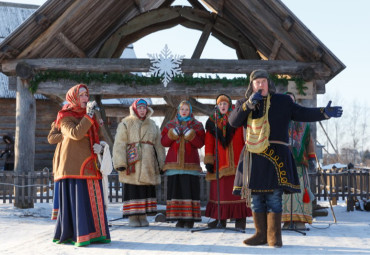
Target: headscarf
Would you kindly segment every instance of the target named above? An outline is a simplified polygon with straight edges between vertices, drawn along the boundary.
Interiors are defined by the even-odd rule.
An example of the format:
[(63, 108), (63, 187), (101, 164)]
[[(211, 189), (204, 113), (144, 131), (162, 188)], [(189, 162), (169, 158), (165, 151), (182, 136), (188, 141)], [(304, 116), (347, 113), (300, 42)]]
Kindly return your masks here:
[(218, 129), (222, 130), (223, 135), (225, 138), (227, 129), (228, 117), (229, 115), (232, 110), (232, 102), (231, 98), (227, 95), (223, 94), (220, 94), (216, 99), (216, 104), (218, 105), (219, 103), (224, 101), (228, 103), (229, 105), (229, 107), (226, 113), (222, 115), (218, 107), (217, 108), (216, 113), (211, 115), (210, 118), (213, 122), (215, 122), (216, 116), (217, 113), (217, 125)]
[[(72, 116), (80, 120), (86, 113), (86, 108), (81, 108), (81, 103), (79, 97), (80, 94), (86, 91), (89, 97), (89, 92), (87, 86), (84, 84), (77, 84), (68, 90), (66, 97), (67, 105), (66, 103), (58, 113), (56, 121), (56, 126), (60, 129), (61, 120), (65, 117)], [(100, 143), (98, 134), (99, 126), (98, 122), (96, 120), (93, 116), (93, 124), (88, 131), (88, 134), (90, 142), (90, 148), (93, 154), (93, 150), (92, 150), (94, 143)]]
[(76, 118), (82, 118), (86, 113), (86, 108), (82, 108), (81, 105), (79, 98), (80, 93), (80, 89), (84, 90), (87, 92), (87, 96), (89, 96), (89, 93), (86, 85), (84, 84), (78, 84), (69, 89), (66, 95), (66, 100), (68, 103), (64, 105), (60, 111), (58, 113), (56, 121), (56, 125), (60, 128), (60, 123), (61, 119), (68, 116), (72, 116)]
[(146, 114), (144, 117), (140, 117), (138, 113), (137, 108), (140, 106), (145, 106), (146, 109), (148, 104), (144, 99), (139, 98), (141, 99), (139, 99), (135, 100), (133, 104), (132, 103), (132, 108), (136, 115), (140, 120), (145, 120), (146, 116)]
[[(185, 101), (180, 102), (179, 106), (178, 107), (177, 120), (178, 118), (179, 122), (186, 121), (186, 122), (192, 119), (193, 115), (192, 117), (192, 107), (189, 101), (183, 100)], [(183, 106), (185, 104), (189, 106), (189, 115), (185, 117), (181, 117), (181, 115), (179, 114), (181, 106)]]

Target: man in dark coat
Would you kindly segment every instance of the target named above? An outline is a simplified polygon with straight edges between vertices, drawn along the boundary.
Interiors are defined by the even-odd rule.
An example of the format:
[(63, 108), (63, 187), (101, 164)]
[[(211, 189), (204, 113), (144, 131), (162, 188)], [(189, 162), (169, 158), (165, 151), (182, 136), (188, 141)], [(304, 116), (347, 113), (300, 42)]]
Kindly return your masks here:
[(245, 98), (238, 101), (235, 108), (229, 117), (229, 124), (236, 128), (244, 125), (246, 135), (245, 147), (241, 155), (235, 180), (233, 193), (247, 199), (251, 204), (256, 232), (251, 238), (244, 240), (245, 245), (262, 245), (267, 243), (271, 246), (282, 247), (281, 230), (282, 200), (282, 193), (295, 193), (300, 192), (299, 180), (294, 160), (288, 145), (289, 139), (288, 130), (290, 121), (305, 122), (313, 122), (342, 116), (342, 107), (331, 107), (331, 100), (325, 108), (309, 108), (298, 105), (287, 95), (275, 93), (275, 87), (269, 78), (267, 71), (259, 69), (252, 72), (250, 76), (250, 83), (247, 89)]

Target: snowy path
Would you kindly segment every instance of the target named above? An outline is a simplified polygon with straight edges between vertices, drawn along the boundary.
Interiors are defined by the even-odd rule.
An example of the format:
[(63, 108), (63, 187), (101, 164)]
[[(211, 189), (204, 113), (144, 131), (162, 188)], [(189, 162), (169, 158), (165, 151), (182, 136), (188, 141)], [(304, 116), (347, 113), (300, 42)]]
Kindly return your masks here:
[[(246, 238), (254, 233), (252, 218), (247, 218), (247, 228), (245, 234), (227, 230), (211, 230), (192, 233), (188, 230), (175, 228), (173, 223), (157, 223), (150, 217), (151, 226), (143, 228), (134, 228), (128, 227), (127, 219), (115, 221), (115, 225), (110, 228), (112, 240), (111, 244), (95, 244), (79, 248), (69, 244), (65, 245), (59, 245), (52, 243), (52, 239), (55, 222), (50, 220), (51, 204), (36, 204), (34, 209), (24, 210), (15, 209), (11, 204), (0, 204), (0, 254), (85, 254), (130, 254), (134, 255), (143, 254), (159, 254), (163, 255), (170, 254), (234, 254), (370, 254), (370, 212), (355, 211), (346, 213), (345, 203), (341, 204), (334, 207), (335, 213), (338, 223), (334, 225), (331, 213), (326, 217), (321, 217), (316, 219), (306, 236), (293, 232), (283, 231), (283, 248), (275, 249), (267, 246), (247, 247), (241, 242)], [(120, 204), (111, 204), (108, 213), (108, 219), (114, 219), (120, 217)], [(206, 226), (209, 218), (203, 218), (203, 222), (195, 225), (197, 228)], [(234, 223), (229, 223), (228, 227), (233, 227)]]

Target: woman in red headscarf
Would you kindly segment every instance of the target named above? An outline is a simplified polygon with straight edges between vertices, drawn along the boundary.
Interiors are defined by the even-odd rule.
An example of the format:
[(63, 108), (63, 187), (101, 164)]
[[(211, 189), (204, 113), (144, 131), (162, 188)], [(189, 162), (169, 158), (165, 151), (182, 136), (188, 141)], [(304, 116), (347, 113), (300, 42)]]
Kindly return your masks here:
[(110, 235), (103, 201), (102, 176), (99, 170), (97, 162), (97, 153), (101, 153), (102, 147), (100, 144), (99, 129), (99, 125), (94, 116), (94, 112), (95, 102), (88, 102), (89, 94), (87, 86), (83, 84), (78, 84), (73, 87), (67, 92), (66, 97), (67, 104), (59, 111), (55, 124), (60, 131), (63, 137), (63, 141), (55, 153), (53, 165), (54, 179), (58, 184), (58, 189), (59, 208), (54, 236), (54, 242), (61, 243), (70, 242), (77, 246), (82, 246), (90, 244), (92, 242), (110, 242)]
[[(230, 97), (224, 94), (220, 94), (216, 99), (217, 108), (215, 113), (210, 116), (206, 123), (205, 150), (205, 156), (204, 161), (207, 171), (206, 180), (211, 181), (210, 190), (210, 197), (206, 209), (205, 215), (210, 218), (219, 219), (222, 226), (226, 228), (226, 223), (227, 219), (236, 219), (235, 228), (244, 230), (246, 225), (246, 217), (251, 216), (251, 209), (246, 206), (246, 200), (232, 194), (234, 179), (239, 158), (242, 149), (244, 145), (243, 132), (243, 128), (232, 128), (228, 122), (228, 117), (232, 109), (232, 102)], [(218, 216), (217, 182), (216, 175), (216, 160), (218, 160), (220, 203), (220, 218)], [(213, 228), (217, 226), (218, 220), (208, 223), (209, 227)], [(216, 144), (218, 153), (216, 154)], [(217, 142), (216, 139), (216, 131), (217, 133)]]
[(123, 119), (118, 125), (113, 148), (113, 163), (114, 167), (119, 173), (119, 178), (120, 182), (124, 183), (124, 189), (123, 216), (129, 218), (129, 226), (134, 227), (145, 227), (149, 225), (147, 218), (147, 214), (155, 214), (157, 209), (156, 190), (155, 185), (160, 184), (160, 170), (164, 165), (165, 151), (160, 141), (160, 132), (159, 128), (151, 118), (154, 111), (151, 107), (148, 107), (147, 102), (143, 99), (137, 99), (130, 107), (130, 115)]

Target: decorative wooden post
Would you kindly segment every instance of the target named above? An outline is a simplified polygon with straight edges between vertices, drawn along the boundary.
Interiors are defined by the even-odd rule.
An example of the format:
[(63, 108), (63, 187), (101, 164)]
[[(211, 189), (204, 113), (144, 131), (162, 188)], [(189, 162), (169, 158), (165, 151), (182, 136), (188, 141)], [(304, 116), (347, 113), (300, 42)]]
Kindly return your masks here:
[(34, 206), (33, 197), (32, 180), (26, 177), (34, 172), (35, 139), (36, 108), (36, 102), (34, 96), (29, 90), (29, 77), (21, 74), (20, 70), (16, 70), (18, 76), (17, 81), (16, 104), (16, 121), (15, 144), (15, 166), (14, 168), (16, 176), (15, 183), (15, 200), (14, 205), (18, 208), (33, 208)]

